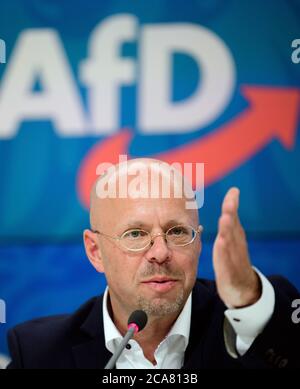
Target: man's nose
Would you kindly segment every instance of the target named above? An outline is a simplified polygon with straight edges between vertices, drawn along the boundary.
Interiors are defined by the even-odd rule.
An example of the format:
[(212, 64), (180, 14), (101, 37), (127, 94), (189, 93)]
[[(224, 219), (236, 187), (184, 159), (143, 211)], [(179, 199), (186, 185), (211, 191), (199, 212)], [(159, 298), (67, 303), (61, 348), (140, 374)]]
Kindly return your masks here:
[(152, 240), (150, 246), (145, 255), (147, 260), (150, 261), (154, 261), (158, 263), (162, 263), (171, 259), (171, 251), (166, 240), (165, 234), (161, 233), (157, 233), (159, 234), (152, 235)]

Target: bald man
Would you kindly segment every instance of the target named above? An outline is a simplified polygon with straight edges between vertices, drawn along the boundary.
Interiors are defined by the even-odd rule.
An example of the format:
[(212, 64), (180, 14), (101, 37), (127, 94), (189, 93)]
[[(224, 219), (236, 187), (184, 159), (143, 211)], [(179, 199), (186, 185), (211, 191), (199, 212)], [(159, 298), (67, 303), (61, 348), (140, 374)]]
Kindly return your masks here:
[(169, 165), (153, 159), (136, 159), (109, 168), (96, 182), (91, 192), (90, 217), (91, 228), (84, 231), (84, 243), (87, 256), (96, 271), (105, 274), (107, 286), (104, 294), (90, 300), (73, 314), (36, 320), (19, 325), (9, 332), (9, 344), (12, 360), (8, 368), (103, 368), (116, 350), (127, 330), (127, 319), (133, 311), (140, 309), (146, 312), (148, 319), (146, 327), (129, 342), (116, 363), (115, 368), (167, 369), (192, 368), (286, 368), (300, 367), (299, 349), (300, 327), (292, 323), (292, 301), (300, 297), (294, 287), (281, 277), (267, 278), (251, 265), (244, 231), (238, 217), (239, 193), (238, 188), (231, 188), (224, 197), (213, 252), (213, 263), (216, 282), (197, 279), (198, 261), (201, 251), (201, 227), (195, 199), (191, 197), (192, 189), (188, 181)]

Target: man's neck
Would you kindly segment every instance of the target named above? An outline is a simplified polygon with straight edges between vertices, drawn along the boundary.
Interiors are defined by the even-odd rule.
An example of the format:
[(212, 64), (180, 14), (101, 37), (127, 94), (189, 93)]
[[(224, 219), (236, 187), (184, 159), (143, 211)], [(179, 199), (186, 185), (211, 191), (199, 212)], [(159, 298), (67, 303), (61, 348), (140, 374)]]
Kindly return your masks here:
[[(181, 312), (177, 312), (172, 314), (160, 317), (154, 316), (148, 316), (148, 321), (146, 326), (141, 332), (134, 335), (134, 339), (138, 342), (143, 351), (146, 358), (152, 362), (150, 363), (155, 363), (154, 353), (158, 346), (166, 337), (170, 331), (174, 323), (177, 319), (180, 313)], [(110, 316), (119, 332), (124, 336), (127, 331), (127, 322), (129, 314), (126, 312), (121, 312), (121, 310), (113, 309), (111, 303), (109, 296), (108, 298), (108, 309)]]

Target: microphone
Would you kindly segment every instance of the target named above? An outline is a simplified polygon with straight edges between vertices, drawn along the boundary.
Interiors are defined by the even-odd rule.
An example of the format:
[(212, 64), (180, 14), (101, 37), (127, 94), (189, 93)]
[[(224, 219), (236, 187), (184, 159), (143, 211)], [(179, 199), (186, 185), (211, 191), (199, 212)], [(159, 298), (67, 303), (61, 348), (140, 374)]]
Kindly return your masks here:
[(121, 342), (116, 351), (112, 356), (104, 368), (105, 369), (113, 369), (117, 360), (124, 349), (128, 342), (134, 335), (135, 334), (140, 331), (143, 330), (147, 323), (148, 318), (147, 317), (146, 313), (142, 310), (137, 310), (133, 312), (132, 312), (128, 320), (128, 327), (127, 325), (128, 330)]

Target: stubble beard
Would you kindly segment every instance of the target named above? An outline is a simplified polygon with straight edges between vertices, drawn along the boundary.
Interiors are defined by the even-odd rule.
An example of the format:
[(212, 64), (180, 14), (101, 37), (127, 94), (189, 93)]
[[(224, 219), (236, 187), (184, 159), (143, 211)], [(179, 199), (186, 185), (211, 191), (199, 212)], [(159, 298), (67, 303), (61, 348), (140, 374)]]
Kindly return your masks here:
[(138, 308), (146, 312), (147, 316), (157, 317), (161, 317), (179, 312), (181, 311), (184, 305), (184, 293), (183, 289), (180, 289), (177, 294), (175, 301), (168, 301), (164, 298), (155, 298), (151, 300), (141, 295), (137, 295), (137, 302)]
[[(161, 297), (153, 297), (151, 298), (147, 297), (143, 294), (137, 294), (137, 303), (138, 309), (144, 310), (148, 316), (158, 317), (162, 317), (168, 315), (179, 313), (182, 309), (184, 305), (185, 301), (185, 294), (182, 286), (177, 292), (175, 298), (162, 295)], [(144, 279), (148, 279), (157, 275), (167, 276), (174, 279), (181, 280), (183, 279), (183, 273), (179, 270), (172, 269), (169, 263), (165, 263), (159, 266), (149, 263), (143, 270), (140, 275), (140, 278)]]

